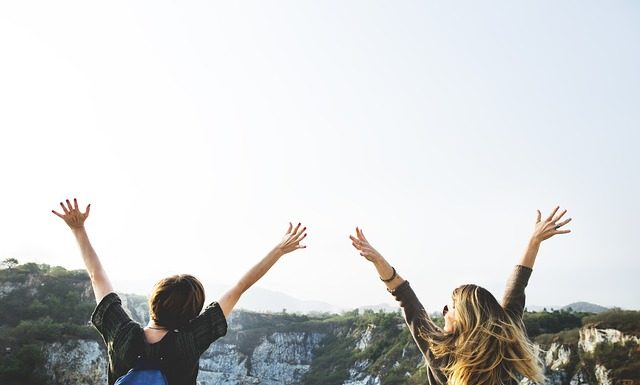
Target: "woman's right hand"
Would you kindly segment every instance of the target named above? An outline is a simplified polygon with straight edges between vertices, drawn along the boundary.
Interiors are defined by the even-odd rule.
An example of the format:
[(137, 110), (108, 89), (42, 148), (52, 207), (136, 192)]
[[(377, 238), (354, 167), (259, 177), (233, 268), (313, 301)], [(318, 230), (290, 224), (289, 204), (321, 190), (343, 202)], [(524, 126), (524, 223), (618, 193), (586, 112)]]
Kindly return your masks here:
[(356, 235), (355, 237), (351, 235), (348, 237), (352, 240), (352, 245), (361, 253), (359, 254), (368, 260), (368, 261), (376, 263), (384, 259), (378, 251), (373, 248), (365, 237), (361, 229), (356, 226)]

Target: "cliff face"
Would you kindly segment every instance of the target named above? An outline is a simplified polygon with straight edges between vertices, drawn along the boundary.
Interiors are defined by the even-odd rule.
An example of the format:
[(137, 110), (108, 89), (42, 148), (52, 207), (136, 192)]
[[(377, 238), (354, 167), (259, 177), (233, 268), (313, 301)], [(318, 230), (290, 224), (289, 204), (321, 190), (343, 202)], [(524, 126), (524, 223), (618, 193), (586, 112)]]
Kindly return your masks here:
[[(422, 365), (421, 357), (410, 340), (397, 355), (381, 352), (376, 355), (371, 352), (379, 349), (381, 337), (388, 338), (383, 327), (372, 323), (328, 328), (323, 324), (300, 326), (305, 323), (290, 319), (285, 315), (270, 315), (240, 312), (235, 312), (229, 322), (229, 330), (226, 336), (212, 344), (201, 358), (198, 384), (245, 385), (276, 385), (305, 384), (305, 376), (311, 369), (318, 354), (329, 341), (342, 341), (351, 358), (346, 366), (346, 372), (341, 383), (345, 385), (383, 385), (389, 371), (405, 363), (407, 381)], [(546, 385), (616, 385), (607, 363), (594, 359), (594, 355), (604, 347), (616, 349), (622, 346), (640, 346), (640, 338), (622, 333), (614, 329), (600, 329), (593, 327), (583, 327), (580, 331), (578, 344), (554, 342), (549, 345), (537, 348), (545, 367)], [(48, 384), (93, 384), (106, 383), (106, 355), (103, 343), (90, 340), (73, 340), (62, 343), (56, 342), (45, 346), (46, 363), (44, 371), (49, 374)], [(139, 321), (144, 322), (147, 315), (146, 303), (139, 297), (122, 296), (125, 307)], [(390, 350), (394, 341), (384, 340), (383, 345)], [(390, 329), (404, 329), (403, 324), (396, 322)], [(332, 359), (331, 355), (320, 359)], [(524, 379), (523, 384), (531, 383)]]
[(106, 384), (107, 380), (106, 366), (107, 368), (106, 351), (103, 344), (90, 340), (73, 340), (63, 343), (58, 342), (46, 345), (44, 349), (44, 353), (46, 358), (45, 363), (44, 372), (49, 374), (51, 384), (72, 384), (83, 385)]
[(624, 345), (630, 342), (631, 344), (640, 345), (640, 338), (638, 337), (624, 334), (620, 331), (615, 329), (600, 329), (593, 327), (585, 327), (580, 330), (580, 337), (579, 348), (585, 352), (590, 353), (594, 353), (599, 344), (617, 344)]
[[(334, 331), (277, 331), (262, 335), (244, 332), (244, 322), (254, 316), (240, 313), (232, 321), (232, 325), (227, 336), (213, 344), (201, 357), (198, 384), (245, 385), (276, 385), (303, 384), (305, 375), (311, 369), (318, 350)], [(540, 348), (539, 353), (545, 366), (547, 385), (614, 385), (609, 368), (600, 363), (590, 367), (584, 363), (575, 362), (578, 356), (592, 353), (601, 344), (618, 344), (622, 341), (640, 342), (637, 337), (627, 336), (614, 329), (581, 328), (579, 344), (571, 346), (554, 342), (544, 350)], [(45, 371), (50, 374), (50, 384), (106, 384), (106, 358), (103, 344), (89, 340), (74, 340), (63, 344), (57, 343), (49, 344), (45, 349), (47, 360)], [(342, 384), (347, 385), (379, 385), (384, 382), (384, 376), (371, 371), (372, 360), (361, 356), (349, 366), (347, 375)], [(366, 352), (372, 339), (378, 331), (372, 326), (358, 330), (350, 330), (355, 354)], [(412, 352), (406, 357), (419, 365), (421, 360)], [(387, 363), (391, 367), (398, 365), (398, 361)], [(531, 383), (525, 380), (523, 384)]]
[(580, 337), (577, 344), (563, 344), (554, 342), (544, 350), (540, 348), (540, 355), (545, 366), (547, 380), (546, 384), (553, 385), (614, 385), (621, 380), (628, 380), (640, 382), (640, 378), (614, 378), (613, 372), (616, 368), (609, 365), (613, 363), (620, 366), (620, 362), (608, 359), (613, 355), (606, 353), (612, 350), (627, 356), (626, 351), (631, 352), (640, 350), (640, 338), (630, 335), (626, 335), (619, 330), (611, 329), (600, 329), (593, 326), (588, 326), (580, 329), (579, 333)]
[[(347, 385), (426, 384), (423, 360), (398, 313), (351, 312), (338, 316), (309, 317), (284, 313), (265, 314), (237, 311), (230, 317), (228, 334), (216, 342), (202, 355), (198, 384), (315, 385), (331, 383)], [(86, 274), (51, 268), (40, 274), (34, 266), (31, 272), (16, 274), (0, 270), (0, 349), (0, 382), (4, 385), (41, 384), (106, 384), (106, 362), (105, 345), (94, 330), (86, 326), (87, 318), (95, 304)], [(547, 385), (617, 385), (622, 379), (640, 382), (640, 340), (638, 336), (638, 315), (622, 313), (609, 317), (624, 326), (619, 331), (607, 324), (601, 327), (592, 326), (569, 330), (566, 334), (548, 334), (539, 347), (539, 354), (545, 366)], [(124, 307), (136, 321), (145, 324), (148, 318), (146, 298), (134, 295), (121, 295)], [(31, 362), (32, 366), (25, 370), (24, 365)]]
[(299, 383), (305, 373), (309, 371), (314, 356), (314, 352), (327, 335), (323, 333), (309, 332), (276, 332), (259, 338), (259, 342), (250, 354), (245, 354), (239, 350), (239, 345), (226, 342), (237, 337), (230, 333), (229, 337), (215, 343), (205, 352), (201, 359), (198, 380), (198, 384), (219, 384), (223, 385), (246, 384), (279, 385)]

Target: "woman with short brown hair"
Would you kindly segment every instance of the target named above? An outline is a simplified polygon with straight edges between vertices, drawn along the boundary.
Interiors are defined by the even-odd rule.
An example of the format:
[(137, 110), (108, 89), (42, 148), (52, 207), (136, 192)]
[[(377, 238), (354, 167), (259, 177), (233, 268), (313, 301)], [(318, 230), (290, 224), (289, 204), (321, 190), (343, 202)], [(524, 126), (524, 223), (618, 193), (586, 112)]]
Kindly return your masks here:
[(97, 304), (91, 319), (93, 324), (103, 337), (108, 350), (108, 384), (112, 385), (134, 367), (151, 362), (154, 369), (161, 370), (170, 385), (192, 385), (196, 383), (200, 355), (205, 352), (211, 343), (226, 334), (227, 328), (226, 320), (243, 293), (262, 277), (283, 255), (305, 247), (299, 243), (306, 237), (306, 227), (289, 225), (288, 230), (281, 241), (216, 302), (212, 302), (201, 314), (204, 301), (204, 289), (199, 280), (191, 275), (176, 275), (162, 279), (155, 286), (149, 300), (150, 319), (146, 328), (134, 322), (122, 308), (120, 298), (115, 292), (103, 267), (89, 240), (84, 224), (90, 212), (90, 204), (83, 213), (78, 207), (78, 203), (75, 198), (72, 203), (68, 200), (60, 203), (62, 214), (52, 210), (54, 214), (63, 219), (72, 231), (79, 245), (86, 269), (90, 277)]

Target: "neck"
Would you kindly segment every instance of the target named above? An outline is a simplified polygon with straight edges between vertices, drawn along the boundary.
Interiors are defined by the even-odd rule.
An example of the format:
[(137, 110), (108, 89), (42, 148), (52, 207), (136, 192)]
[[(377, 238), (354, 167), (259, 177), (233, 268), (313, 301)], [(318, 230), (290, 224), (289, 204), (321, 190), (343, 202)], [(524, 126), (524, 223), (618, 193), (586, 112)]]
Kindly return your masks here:
[(160, 330), (164, 330), (164, 331), (168, 330), (167, 328), (156, 324), (153, 320), (150, 320), (147, 326), (146, 327), (147, 329)]

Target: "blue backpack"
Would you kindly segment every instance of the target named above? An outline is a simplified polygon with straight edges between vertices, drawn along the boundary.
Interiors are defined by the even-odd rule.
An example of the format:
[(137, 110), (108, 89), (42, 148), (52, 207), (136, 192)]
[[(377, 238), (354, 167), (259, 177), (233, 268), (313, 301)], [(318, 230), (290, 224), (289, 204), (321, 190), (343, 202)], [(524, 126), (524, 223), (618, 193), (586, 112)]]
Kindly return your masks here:
[(115, 381), (114, 385), (169, 385), (168, 381), (165, 375), (162, 371), (159, 363), (144, 359), (140, 359), (135, 366), (124, 375), (120, 377)]

